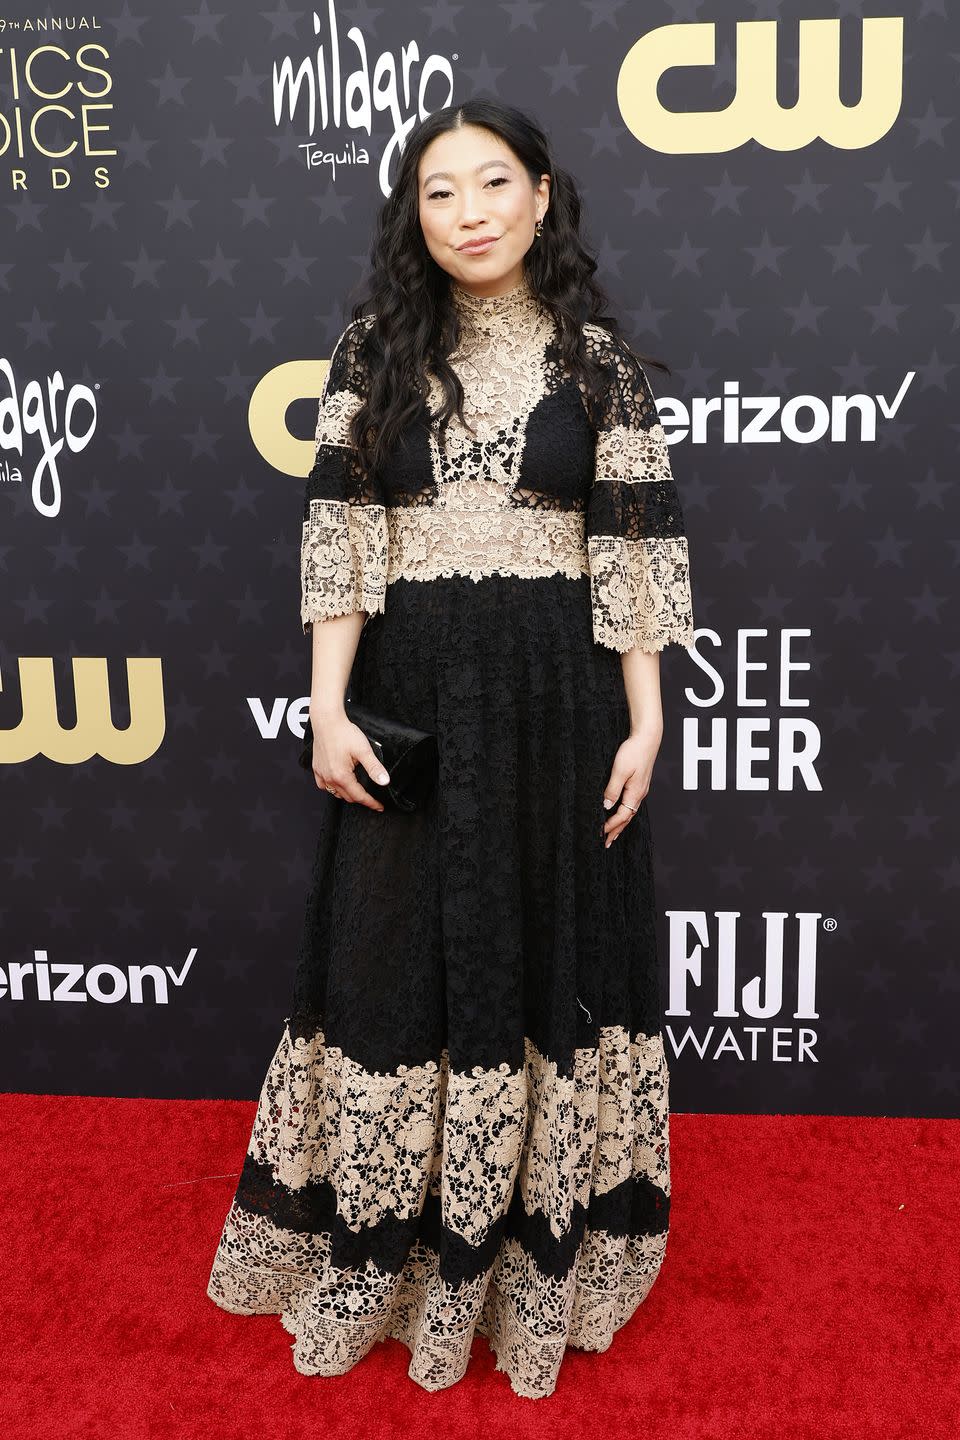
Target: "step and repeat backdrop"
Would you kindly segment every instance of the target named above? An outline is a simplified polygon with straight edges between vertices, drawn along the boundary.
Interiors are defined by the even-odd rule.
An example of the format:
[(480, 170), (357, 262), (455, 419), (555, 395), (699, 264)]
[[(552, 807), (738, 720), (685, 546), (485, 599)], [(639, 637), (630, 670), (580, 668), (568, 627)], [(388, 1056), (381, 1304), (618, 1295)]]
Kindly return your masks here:
[(371, 232), (409, 130), (433, 111), (478, 93), (498, 96), (533, 113), (584, 190), (587, 240), (635, 348), (671, 366), (650, 370), (690, 537), (697, 646), (662, 653), (665, 735), (648, 800), (656, 848), (665, 1032), (674, 1110), (940, 1116), (960, 1114), (956, 727), (949, 701), (958, 666), (955, 607), (958, 283), (955, 75), (960, 29), (943, 0), (920, 0), (901, 16), (882, 6), (783, 4), (558, 4), (184, 7), (149, 0), (101, 14), (0, 3), (0, 771), (4, 822), (0, 914), (0, 1089), (42, 1093), (254, 1098), (288, 1003), (313, 852), (317, 790), (296, 762), (310, 687), (310, 647), (298, 614), (302, 497), (324, 367), (367, 273)]

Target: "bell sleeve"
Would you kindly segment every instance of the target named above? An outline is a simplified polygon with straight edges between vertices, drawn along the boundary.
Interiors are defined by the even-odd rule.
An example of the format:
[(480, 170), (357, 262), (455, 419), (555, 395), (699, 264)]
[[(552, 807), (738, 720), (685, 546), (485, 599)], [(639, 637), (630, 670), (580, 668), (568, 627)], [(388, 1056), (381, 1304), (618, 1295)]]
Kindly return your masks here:
[(648, 652), (660, 651), (670, 642), (689, 648), (694, 640), (687, 539), (679, 496), (672, 474), (666, 441), (655, 402), (641, 362), (617, 339), (604, 330), (603, 359), (610, 375), (597, 431), (595, 471), (587, 502), (586, 530), (589, 561), (593, 635), (596, 642), (621, 652), (637, 647)]
[(305, 484), (301, 555), (301, 614), (303, 634), (310, 632), (314, 621), (361, 611), (371, 614), (385, 608), (389, 535), (382, 487), (362, 474), (357, 453), (349, 438), (349, 422), (366, 397), (366, 371), (358, 348), (364, 320), (349, 324), (336, 343), (322, 389), (315, 435), (315, 459)]

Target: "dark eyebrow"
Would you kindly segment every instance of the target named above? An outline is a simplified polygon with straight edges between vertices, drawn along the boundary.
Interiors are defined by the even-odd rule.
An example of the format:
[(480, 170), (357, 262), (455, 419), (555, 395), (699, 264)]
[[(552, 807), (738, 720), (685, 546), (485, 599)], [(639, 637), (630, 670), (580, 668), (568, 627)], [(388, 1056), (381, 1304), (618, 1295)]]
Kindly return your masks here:
[[(484, 170), (493, 166), (501, 165), (510, 168), (509, 163), (505, 160), (489, 160), (478, 165), (475, 170), (475, 173), (479, 173)], [(433, 180), (439, 178), (453, 180), (455, 177), (448, 172), (433, 172), (426, 177), (422, 183), (424, 187)]]

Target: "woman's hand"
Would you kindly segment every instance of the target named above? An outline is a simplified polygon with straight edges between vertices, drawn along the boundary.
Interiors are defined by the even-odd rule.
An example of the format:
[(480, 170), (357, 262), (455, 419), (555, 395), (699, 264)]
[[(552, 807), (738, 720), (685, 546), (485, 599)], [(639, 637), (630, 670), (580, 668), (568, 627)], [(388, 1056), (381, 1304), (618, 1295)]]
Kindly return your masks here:
[(631, 733), (620, 745), (614, 758), (609, 781), (604, 791), (604, 800), (612, 802), (612, 812), (603, 825), (604, 844), (607, 849), (634, 817), (635, 812), (627, 806), (638, 807), (649, 791), (653, 768), (662, 738), (662, 725), (657, 724), (641, 728)]
[(317, 784), (350, 803), (358, 802), (377, 811), (384, 811), (385, 807), (366, 790), (354, 773), (355, 764), (360, 763), (375, 782), (388, 783), (389, 776), (360, 727), (350, 720), (345, 710), (334, 713), (322, 712), (315, 713), (311, 710), (310, 719), (314, 737), (313, 750), (313, 773)]

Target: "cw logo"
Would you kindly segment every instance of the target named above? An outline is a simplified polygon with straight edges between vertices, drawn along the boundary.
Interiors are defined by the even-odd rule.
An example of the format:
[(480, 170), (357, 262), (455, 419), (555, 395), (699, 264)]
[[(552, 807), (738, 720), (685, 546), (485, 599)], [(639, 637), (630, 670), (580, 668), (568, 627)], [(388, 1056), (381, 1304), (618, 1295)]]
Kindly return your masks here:
[(780, 107), (776, 95), (778, 21), (744, 21), (736, 23), (736, 87), (734, 97), (723, 110), (679, 113), (667, 110), (657, 97), (659, 79), (674, 67), (714, 65), (716, 32), (713, 22), (667, 25), (650, 32), (637, 41), (624, 58), (617, 80), (617, 100), (624, 122), (637, 139), (649, 147), (667, 154), (721, 153), (735, 149), (752, 139), (774, 151), (796, 150), (819, 138), (839, 149), (861, 149), (876, 142), (891, 129), (902, 104), (903, 18), (890, 17), (863, 19), (861, 93), (856, 105), (844, 106), (839, 99), (840, 19), (809, 19), (799, 21), (797, 102), (791, 107)]
[(280, 472), (304, 478), (309, 474), (314, 458), (314, 443), (298, 439), (288, 431), (285, 419), (289, 405), (300, 398), (313, 397), (318, 403), (330, 360), (294, 360), (277, 365), (260, 379), (251, 396), (248, 408), (248, 424), (252, 440), (261, 456)]
[(161, 659), (133, 657), (126, 660), (130, 723), (125, 729), (117, 729), (112, 722), (107, 660), (102, 657), (81, 657), (72, 659), (76, 717), (76, 726), (65, 730), (59, 722), (52, 657), (19, 657), (22, 717), (16, 728), (0, 730), (0, 764), (19, 764), (40, 754), (61, 764), (79, 764), (97, 755), (118, 765), (134, 765), (147, 759), (159, 750), (165, 731)]

